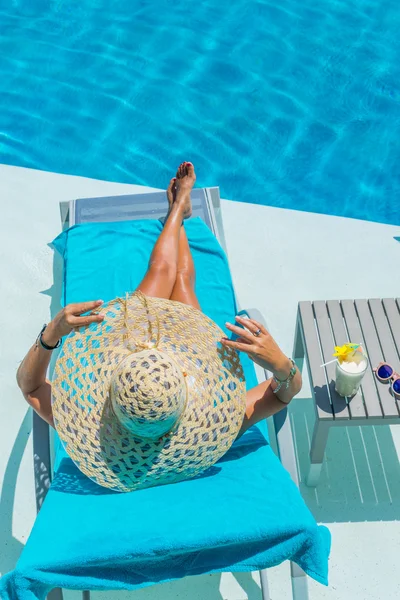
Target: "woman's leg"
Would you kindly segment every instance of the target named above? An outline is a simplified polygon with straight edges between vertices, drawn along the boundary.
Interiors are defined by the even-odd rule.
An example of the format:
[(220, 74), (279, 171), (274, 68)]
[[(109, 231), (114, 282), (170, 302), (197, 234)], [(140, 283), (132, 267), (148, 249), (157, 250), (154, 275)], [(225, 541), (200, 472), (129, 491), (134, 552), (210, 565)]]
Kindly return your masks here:
[(150, 259), (148, 269), (142, 281), (139, 285), (137, 289), (149, 296), (169, 299), (175, 283), (176, 277), (178, 257), (179, 237), (184, 211), (183, 203), (177, 203), (170, 212), (165, 222), (164, 227), (153, 249)]
[[(175, 183), (175, 180), (171, 180), (169, 188), (176, 185), (176, 193), (174, 201), (171, 206), (162, 231), (155, 245), (150, 258), (148, 269), (145, 276), (137, 289), (149, 296), (170, 299), (176, 281), (179, 251), (180, 232), (183, 219), (188, 218), (191, 214), (191, 207), (190, 192), (195, 181), (195, 176), (193, 166), (191, 166), (190, 173), (180, 176), (179, 184)], [(178, 169), (178, 173), (183, 174), (182, 164)]]
[(194, 264), (184, 226), (182, 226), (180, 231), (178, 260), (175, 285), (174, 286), (171, 295), (171, 300), (178, 301), (192, 306), (195, 308), (200, 309), (200, 305), (196, 296), (194, 287), (195, 285), (195, 271)]
[[(200, 305), (196, 296), (194, 288), (195, 284), (195, 268), (184, 226), (182, 225), (179, 236), (178, 257), (176, 276), (175, 283), (171, 294), (170, 299), (192, 306), (200, 310)], [(175, 201), (176, 193), (176, 180), (182, 176), (182, 171), (178, 169), (177, 177), (173, 181), (173, 185), (168, 188), (167, 193), (168, 201), (171, 208)]]

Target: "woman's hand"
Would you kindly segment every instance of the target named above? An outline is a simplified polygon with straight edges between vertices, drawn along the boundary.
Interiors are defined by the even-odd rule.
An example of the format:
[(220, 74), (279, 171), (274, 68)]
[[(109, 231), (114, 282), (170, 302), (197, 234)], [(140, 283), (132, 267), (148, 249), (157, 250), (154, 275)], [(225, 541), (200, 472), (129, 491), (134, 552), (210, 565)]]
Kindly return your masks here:
[[(70, 304), (61, 310), (47, 326), (42, 336), (45, 343), (51, 346), (55, 346), (60, 338), (69, 334), (75, 328), (86, 326), (94, 322), (102, 322), (105, 317), (94, 312), (103, 304), (103, 300), (98, 300), (80, 303)], [(82, 316), (81, 315), (90, 311), (90, 314)]]
[(289, 375), (292, 365), (290, 359), (284, 354), (275, 341), (265, 328), (261, 324), (254, 320), (237, 316), (236, 320), (243, 328), (226, 322), (226, 327), (239, 337), (234, 342), (226, 338), (222, 338), (221, 343), (226, 346), (245, 353), (257, 364), (263, 368), (271, 372), (280, 380), (285, 380)]

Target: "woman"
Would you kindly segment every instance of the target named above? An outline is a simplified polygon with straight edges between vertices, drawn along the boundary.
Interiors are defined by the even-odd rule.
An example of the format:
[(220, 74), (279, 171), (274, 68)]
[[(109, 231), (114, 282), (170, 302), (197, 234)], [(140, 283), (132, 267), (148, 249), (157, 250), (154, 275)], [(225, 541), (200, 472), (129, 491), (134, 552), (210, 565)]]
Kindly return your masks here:
[[(195, 275), (194, 265), (182, 220), (191, 217), (191, 191), (196, 179), (194, 168), (190, 162), (184, 162), (179, 167), (175, 178), (171, 179), (167, 192), (169, 211), (162, 231), (152, 251), (147, 272), (138, 288), (143, 298), (172, 300), (201, 311), (194, 289)], [(234, 342), (222, 336), (221, 343), (226, 349), (244, 352), (256, 363), (273, 374), (272, 378), (247, 392), (244, 417), (239, 430), (239, 436), (257, 422), (280, 411), (301, 390), (301, 376), (294, 364), (282, 351), (262, 325), (255, 321), (236, 317), (237, 324), (226, 323), (226, 327), (239, 337)], [(52, 350), (59, 345), (62, 337), (92, 324), (101, 324), (105, 317), (101, 310), (102, 300), (78, 304), (71, 304), (62, 309), (45, 328), (20, 365), (17, 375), (18, 384), (28, 402), (38, 414), (53, 427), (54, 421), (51, 399), (52, 385), (45, 377)]]

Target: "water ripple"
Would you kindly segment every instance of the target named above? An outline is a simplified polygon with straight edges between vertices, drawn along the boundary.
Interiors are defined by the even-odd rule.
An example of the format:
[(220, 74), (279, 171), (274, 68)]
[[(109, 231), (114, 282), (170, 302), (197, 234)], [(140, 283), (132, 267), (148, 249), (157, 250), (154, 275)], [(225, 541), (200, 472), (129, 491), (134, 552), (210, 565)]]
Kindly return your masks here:
[(390, 222), (400, 223), (400, 174), (399, 170), (400, 80), (400, 5), (392, 0), (322, 0), (316, 5), (313, 0), (238, 0), (221, 6), (221, 1), (209, 0), (189, 6), (181, 0), (172, 4), (166, 0), (155, 0), (150, 12), (146, 0), (117, 0), (111, 4), (103, 0), (69, 1), (20, 0), (12, 6), (0, 2), (0, 76), (0, 162), (112, 180), (164, 187), (177, 163), (186, 158), (196, 162), (200, 185), (220, 185), (222, 196), (239, 200)]

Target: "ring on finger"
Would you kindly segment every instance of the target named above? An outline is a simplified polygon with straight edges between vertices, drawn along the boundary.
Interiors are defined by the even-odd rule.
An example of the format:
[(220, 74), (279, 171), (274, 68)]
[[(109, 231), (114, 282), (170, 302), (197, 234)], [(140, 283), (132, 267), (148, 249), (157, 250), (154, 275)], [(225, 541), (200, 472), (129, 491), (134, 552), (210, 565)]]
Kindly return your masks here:
[(259, 337), (260, 336), (262, 332), (260, 328), (259, 328), (254, 332), (252, 332), (255, 337)]
[(250, 319), (247, 317), (240, 317), (240, 321), (241, 323), (248, 331), (254, 335), (256, 331), (261, 331), (261, 328), (259, 323), (255, 321), (254, 322)]

